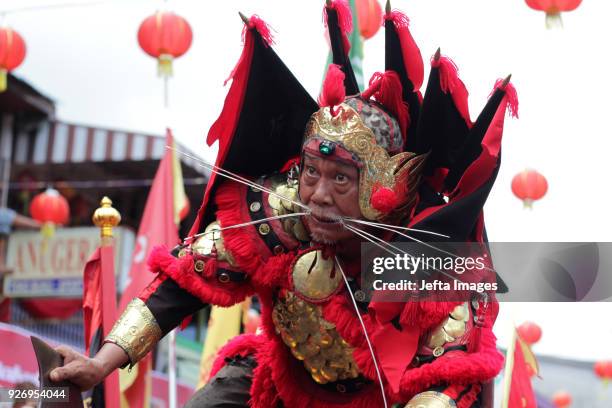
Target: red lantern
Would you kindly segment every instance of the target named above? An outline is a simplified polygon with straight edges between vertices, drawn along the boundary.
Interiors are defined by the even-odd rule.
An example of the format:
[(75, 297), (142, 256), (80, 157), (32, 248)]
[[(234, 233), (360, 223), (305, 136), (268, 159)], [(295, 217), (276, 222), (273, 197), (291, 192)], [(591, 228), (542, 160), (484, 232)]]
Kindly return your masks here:
[(49, 188), (44, 192), (39, 194), (34, 197), (30, 205), (30, 213), (32, 218), (44, 224), (64, 225), (68, 223), (69, 217), (69, 205), (67, 201), (56, 189)]
[(141, 47), (146, 53), (153, 57), (158, 59), (158, 75), (168, 77), (172, 75), (172, 61), (186, 53), (190, 47), (192, 40), (192, 31), (190, 26), (186, 20), (172, 12), (168, 11), (159, 11), (144, 20), (141, 24), (138, 31), (138, 40)]
[(535, 170), (527, 169), (514, 176), (511, 186), (513, 194), (523, 201), (525, 208), (531, 208), (533, 202), (542, 198), (546, 193), (548, 188), (548, 184), (545, 177)]
[(594, 364), (594, 371), (597, 376), (603, 380), (604, 384), (606, 387), (611, 378), (612, 380), (612, 361), (599, 361)]
[(565, 12), (574, 10), (580, 5), (582, 0), (526, 0), (526, 4), (531, 8), (540, 11), (544, 11), (546, 14), (546, 27), (550, 29), (554, 27), (562, 27), (561, 12)]
[(26, 53), (26, 47), (23, 38), (15, 31), (8, 27), (0, 27), (0, 92), (5, 91), (7, 86), (7, 74), (11, 71), (19, 66), (24, 60)]
[(552, 400), (553, 404), (558, 408), (567, 408), (571, 405), (572, 401), (572, 397), (571, 396), (568, 392), (564, 391), (558, 391), (553, 395)]
[(518, 327), (517, 330), (519, 336), (526, 344), (532, 345), (536, 343), (540, 340), (542, 335), (542, 331), (540, 327), (536, 324), (532, 322), (525, 322)]
[(611, 379), (612, 379), (612, 361), (606, 361), (604, 364), (604, 374), (606, 378)]
[(605, 379), (606, 377), (606, 363), (608, 362), (603, 361), (599, 361), (594, 364), (594, 371), (599, 378)]
[(382, 25), (382, 9), (378, 1), (379, 0), (357, 0), (356, 3), (357, 14), (360, 32), (364, 39), (368, 39), (374, 36)]

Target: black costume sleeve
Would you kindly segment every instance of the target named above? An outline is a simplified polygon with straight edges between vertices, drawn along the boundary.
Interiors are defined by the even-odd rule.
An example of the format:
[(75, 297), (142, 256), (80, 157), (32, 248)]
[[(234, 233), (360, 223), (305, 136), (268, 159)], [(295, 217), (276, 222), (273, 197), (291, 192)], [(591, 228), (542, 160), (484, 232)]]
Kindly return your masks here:
[(206, 306), (207, 304), (180, 287), (175, 281), (168, 277), (160, 275), (149, 285), (150, 290), (146, 299), (142, 299), (155, 318), (164, 336), (174, 328), (178, 326), (184, 319)]

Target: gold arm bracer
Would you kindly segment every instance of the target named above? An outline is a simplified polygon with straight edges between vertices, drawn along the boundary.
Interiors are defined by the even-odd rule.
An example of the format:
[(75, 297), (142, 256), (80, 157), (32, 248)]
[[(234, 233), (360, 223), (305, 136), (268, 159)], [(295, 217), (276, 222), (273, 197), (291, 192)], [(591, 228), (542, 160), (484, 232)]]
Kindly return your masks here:
[(135, 298), (130, 302), (121, 316), (114, 325), (105, 342), (114, 343), (123, 349), (127, 354), (130, 360), (130, 368), (145, 356), (155, 345), (162, 337), (162, 331), (155, 318), (147, 306), (141, 299)]

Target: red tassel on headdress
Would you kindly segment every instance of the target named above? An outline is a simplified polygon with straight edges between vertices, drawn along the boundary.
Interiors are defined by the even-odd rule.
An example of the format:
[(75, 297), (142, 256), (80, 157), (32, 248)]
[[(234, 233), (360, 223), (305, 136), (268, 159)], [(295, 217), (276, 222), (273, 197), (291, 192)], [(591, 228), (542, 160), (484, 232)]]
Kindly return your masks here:
[(332, 0), (330, 5), (324, 7), (323, 14), (324, 24), (327, 29), (327, 8), (335, 10), (338, 16), (338, 23), (342, 33), (343, 33), (343, 47), (346, 54), (348, 55), (351, 45), (349, 39), (349, 35), (353, 29), (353, 23), (351, 10), (347, 0)]
[(320, 107), (330, 107), (331, 116), (336, 116), (337, 112), (334, 108), (344, 102), (346, 97), (344, 83), (345, 74), (341, 69), (339, 65), (334, 64), (330, 64), (325, 78), (323, 84), (322, 90), (318, 100)]
[(500, 89), (504, 90), (506, 94), (507, 101), (507, 105), (510, 116), (518, 119), (519, 116), (518, 111), (518, 97), (516, 89), (512, 83), (508, 82), (504, 85), (507, 80), (499, 78), (496, 82), (494, 88), (489, 96), (490, 98), (495, 91), (495, 90)]
[(399, 200), (395, 191), (389, 188), (385, 187), (375, 187), (370, 197), (370, 203), (371, 207), (380, 212), (384, 214), (387, 214), (397, 207)]
[(470, 118), (468, 104), (468, 92), (464, 84), (458, 76), (458, 67), (451, 59), (445, 56), (440, 56), (436, 59), (435, 55), (431, 60), (431, 66), (435, 68), (439, 68), (440, 76), (440, 86), (443, 92), (448, 93), (450, 92), (456, 107), (462, 117), (465, 121), (469, 128), (472, 126), (472, 122)]
[(396, 119), (400, 126), (404, 143), (406, 142), (406, 132), (410, 122), (408, 107), (402, 98), (402, 86), (399, 77), (395, 71), (386, 71), (385, 73), (375, 72), (369, 82), (369, 88), (362, 93), (362, 97), (367, 100), (373, 97), (389, 111)]
[(254, 29), (258, 31), (267, 46), (270, 46), (274, 44), (274, 40), (271, 31), (270, 26), (257, 15), (252, 15), (247, 26), (245, 23), (242, 34), (244, 40), (246, 34), (246, 30)]
[(395, 10), (384, 15), (384, 21), (389, 20), (393, 22), (401, 45), (404, 62), (407, 74), (414, 87), (413, 91), (417, 91), (421, 88), (424, 78), (424, 68), (423, 59), (420, 51), (409, 30), (409, 18), (399, 10)]
[[(260, 35), (264, 41), (265, 46), (270, 46), (274, 44), (274, 40), (269, 25), (265, 22), (257, 15), (252, 15), (249, 20), (248, 24), (244, 24), (242, 32), (242, 41), (246, 48), (246, 38), (249, 31), (255, 29)], [(243, 52), (238, 62), (228, 77), (224, 82), (224, 86), (231, 80), (233, 79), (236, 74), (237, 70), (241, 64), (245, 56), (249, 53)]]

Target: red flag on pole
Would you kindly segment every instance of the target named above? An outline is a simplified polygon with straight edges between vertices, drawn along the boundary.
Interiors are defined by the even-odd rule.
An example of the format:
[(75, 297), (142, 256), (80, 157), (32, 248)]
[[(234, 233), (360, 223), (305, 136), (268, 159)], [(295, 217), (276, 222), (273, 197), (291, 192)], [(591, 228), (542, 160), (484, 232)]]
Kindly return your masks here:
[[(123, 311), (129, 302), (140, 294), (153, 278), (147, 266), (147, 256), (154, 245), (165, 245), (171, 248), (179, 243), (178, 225), (180, 221), (187, 213), (189, 209), (189, 203), (185, 193), (180, 163), (174, 150), (167, 149), (160, 163), (147, 199), (142, 219), (138, 230), (132, 263), (128, 277), (128, 284), (121, 297), (119, 310)], [(129, 373), (123, 370), (121, 387), (123, 392), (122, 406), (131, 407), (148, 407), (151, 390), (151, 356), (147, 355)], [(166, 143), (169, 147), (174, 147), (174, 143), (171, 130), (167, 128)]]
[(506, 381), (504, 399), (502, 406), (504, 408), (537, 408), (537, 404), (531, 381), (532, 375), (537, 375), (538, 371), (537, 361), (529, 346), (518, 336), (515, 328), (513, 336), (513, 343), (507, 353), (506, 358), (505, 377)]
[[(102, 341), (109, 333), (116, 319), (116, 295), (114, 265), (114, 249), (112, 244), (103, 244), (94, 252), (86, 264), (84, 272), (84, 287), (83, 300), (86, 355), (93, 357), (102, 345)], [(108, 376), (103, 383), (95, 387), (86, 399), (91, 398), (91, 406), (97, 408), (108, 406), (119, 406), (119, 374), (115, 371)]]
[[(153, 246), (158, 245), (165, 245), (171, 248), (179, 243), (178, 224), (190, 209), (184, 189), (180, 164), (174, 150), (168, 148), (160, 163), (148, 196), (136, 239), (136, 245), (128, 278), (128, 283), (121, 298), (119, 310), (123, 311), (129, 302), (134, 298), (150, 283), (153, 278), (147, 267), (147, 256)], [(173, 137), (170, 129), (167, 129), (166, 142), (168, 146), (174, 147)]]

